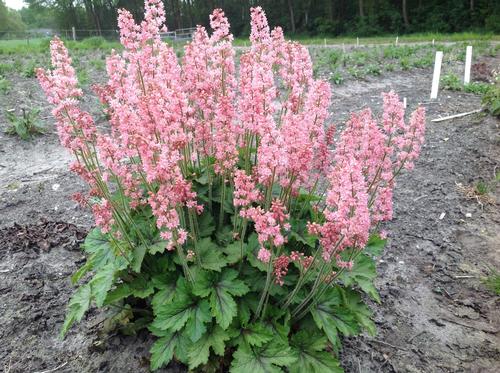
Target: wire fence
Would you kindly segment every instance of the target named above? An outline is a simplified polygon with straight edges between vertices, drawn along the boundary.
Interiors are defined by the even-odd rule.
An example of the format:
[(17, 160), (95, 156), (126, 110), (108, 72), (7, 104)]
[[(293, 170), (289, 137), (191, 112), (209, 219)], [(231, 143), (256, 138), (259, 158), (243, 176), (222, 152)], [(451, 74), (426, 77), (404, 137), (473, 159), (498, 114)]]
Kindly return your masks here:
[[(51, 38), (56, 35), (69, 40), (81, 40), (93, 37), (101, 37), (109, 41), (118, 41), (120, 36), (118, 30), (77, 29), (73, 28), (74, 29), (65, 29), (59, 30), (45, 29), (31, 30), (19, 32), (11, 31), (0, 31), (0, 40), (24, 40), (29, 44), (29, 40), (44, 38)], [(197, 28), (183, 28), (177, 30), (165, 32), (161, 34), (162, 39), (169, 40), (179, 40), (179, 41), (191, 39)]]

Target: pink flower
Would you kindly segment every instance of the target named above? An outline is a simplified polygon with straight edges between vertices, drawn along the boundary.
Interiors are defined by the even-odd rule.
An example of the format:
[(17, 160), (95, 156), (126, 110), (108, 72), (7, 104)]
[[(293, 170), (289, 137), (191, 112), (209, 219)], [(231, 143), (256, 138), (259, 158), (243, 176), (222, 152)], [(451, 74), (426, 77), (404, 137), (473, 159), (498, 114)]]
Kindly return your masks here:
[(257, 258), (264, 263), (268, 263), (270, 260), (272, 255), (270, 251), (269, 250), (262, 247), (261, 247), (258, 253), (258, 254)]

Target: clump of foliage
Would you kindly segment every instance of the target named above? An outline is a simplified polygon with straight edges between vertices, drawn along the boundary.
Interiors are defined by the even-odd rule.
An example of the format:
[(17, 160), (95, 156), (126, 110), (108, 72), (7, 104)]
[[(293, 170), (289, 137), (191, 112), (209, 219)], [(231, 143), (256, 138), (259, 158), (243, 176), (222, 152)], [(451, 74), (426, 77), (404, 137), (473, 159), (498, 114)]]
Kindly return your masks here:
[(488, 289), (495, 293), (495, 294), (500, 296), (500, 272), (499, 272), (495, 270), (491, 270), (487, 277), (483, 278), (482, 281)]
[(219, 8), (210, 16), (211, 36), (201, 26), (185, 49), (181, 67), (172, 47), (162, 42), (160, 34), (165, 18), (163, 4), (160, 0), (145, 1), (145, 20), (137, 27), (131, 13), (122, 9), (118, 20), (124, 52), (108, 57), (109, 83), (95, 89), (110, 115), (111, 132), (99, 133), (91, 116), (78, 106), (81, 94), (67, 49), (57, 37), (51, 44), (53, 70), (38, 69), (38, 79), (53, 106), (62, 144), (76, 155), (76, 162), (70, 167), (90, 185), (89, 195), (75, 195), (76, 200), (92, 209), (97, 227), (88, 234), (83, 247), (89, 258), (71, 279), (81, 284), (70, 301), (62, 335), (83, 316), (93, 302), (99, 307), (114, 306), (113, 323), (132, 333), (145, 327), (158, 338), (151, 348), (151, 369), (157, 369), (175, 358), (199, 372), (277, 372), (285, 368), (291, 372), (341, 372), (336, 355), (341, 346), (341, 336), (355, 336), (364, 330), (375, 333), (370, 310), (363, 301), (364, 294), (378, 302), (380, 298), (373, 284), (376, 274), (374, 257), (380, 254), (386, 240), (377, 231), (378, 224), (391, 219), (394, 178), (404, 169), (411, 169), (420, 152), (425, 126), (425, 111), (420, 106), (406, 121), (403, 105), (393, 91), (383, 95), (383, 117), (378, 121), (368, 108), (352, 115), (336, 142), (333, 124), (326, 129), (331, 92), (329, 83), (314, 79), (308, 48), (285, 40), (281, 28), (270, 30), (262, 8), (251, 8), (251, 49), (241, 55), (238, 74), (228, 21)]
[(6, 116), (9, 124), (5, 132), (10, 135), (15, 135), (19, 136), (22, 140), (29, 140), (35, 135), (42, 134), (45, 132), (45, 128), (40, 124), (39, 119), (39, 114), (40, 110), (35, 108), (30, 110), (23, 108), (21, 110), (21, 115), (16, 115), (15, 111), (7, 111)]
[(1, 94), (5, 94), (10, 90), (11, 86), (9, 81), (4, 77), (0, 75), (0, 92)]
[(461, 91), (462, 89), (462, 83), (460, 79), (457, 75), (453, 74), (446, 74), (441, 77), (441, 84), (443, 88), (443, 89), (455, 91)]
[(30, 60), (23, 68), (22, 72), (22, 76), (23, 76), (26, 78), (30, 78), (35, 77), (35, 69), (37, 65), (37, 62), (32, 60)]
[(490, 114), (495, 116), (500, 117), (500, 74), (495, 71), (493, 75), (494, 77), (494, 84), (490, 85), (488, 89), (483, 96), (482, 101), (483, 106)]

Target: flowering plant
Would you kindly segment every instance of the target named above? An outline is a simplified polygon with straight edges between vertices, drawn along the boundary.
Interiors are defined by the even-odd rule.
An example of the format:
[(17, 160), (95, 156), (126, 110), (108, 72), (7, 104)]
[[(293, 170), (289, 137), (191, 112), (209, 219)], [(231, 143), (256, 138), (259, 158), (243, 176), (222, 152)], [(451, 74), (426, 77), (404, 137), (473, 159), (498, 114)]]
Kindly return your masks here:
[(306, 47), (285, 40), (279, 27), (271, 31), (261, 8), (251, 8), (251, 48), (240, 57), (238, 75), (228, 22), (221, 10), (216, 9), (210, 17), (211, 35), (199, 26), (180, 63), (171, 47), (160, 40), (165, 16), (161, 0), (145, 0), (145, 20), (137, 26), (128, 11), (120, 9), (118, 21), (123, 51), (107, 58), (108, 84), (94, 87), (109, 117), (110, 131), (100, 133), (90, 115), (78, 107), (81, 95), (68, 52), (57, 37), (51, 42), (52, 70), (38, 69), (37, 76), (53, 108), (62, 144), (77, 157), (71, 168), (89, 184), (89, 194), (76, 196), (77, 201), (92, 209), (97, 227), (88, 234), (83, 247), (89, 256), (85, 264), (72, 276), (73, 283), (83, 282), (70, 301), (62, 335), (83, 316), (92, 303), (112, 309), (111, 324), (131, 334), (145, 327), (158, 338), (151, 348), (151, 369), (157, 369), (174, 358), (193, 368), (211, 372), (228, 366), (232, 372), (275, 372), (285, 368), (291, 372), (342, 371), (333, 353), (340, 347), (340, 335), (356, 335), (362, 330), (376, 332), (367, 306), (362, 302), (362, 292), (379, 302), (373, 280), (376, 275), (373, 257), (379, 253), (386, 241), (377, 233), (378, 223), (391, 219), (394, 179), (403, 168), (411, 169), (422, 145), (425, 122), (424, 108), (418, 108), (406, 123), (402, 104), (393, 92), (383, 95), (383, 117), (378, 121), (368, 108), (351, 116), (338, 136), (332, 124), (325, 131), (330, 100), (330, 84), (313, 78), (311, 61)]

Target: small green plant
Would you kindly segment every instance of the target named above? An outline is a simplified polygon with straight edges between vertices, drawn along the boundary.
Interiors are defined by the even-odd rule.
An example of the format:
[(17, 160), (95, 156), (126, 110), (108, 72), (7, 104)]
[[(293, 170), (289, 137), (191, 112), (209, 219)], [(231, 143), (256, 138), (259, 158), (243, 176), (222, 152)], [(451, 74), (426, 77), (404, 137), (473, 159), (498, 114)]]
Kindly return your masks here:
[(99, 59), (92, 59), (94, 60), (90, 60), (90, 65), (96, 69), (96, 70), (101, 71), (105, 70), (105, 63), (103, 60)]
[(329, 52), (326, 57), (328, 63), (331, 67), (335, 67), (339, 65), (342, 59), (342, 53), (340, 50), (336, 50), (334, 49), (330, 51)]
[(365, 72), (370, 75), (376, 76), (380, 76), (382, 72), (380, 66), (375, 64), (371, 64), (366, 67)]
[(81, 69), (77, 69), (77, 76), (80, 87), (84, 85), (88, 84), (89, 80), (88, 72), (84, 69), (83, 68)]
[(447, 90), (458, 91), (462, 90), (462, 84), (458, 76), (454, 74), (449, 74), (442, 76), (441, 81), (442, 88)]
[(385, 64), (384, 69), (385, 67), (385, 70), (389, 72), (393, 72), (395, 69), (395, 65), (391, 63), (387, 63), (389, 64)]
[(490, 188), (489, 188), (488, 184), (483, 181), (478, 181), (475, 185), (475, 190), (478, 195), (486, 195), (489, 191)]
[(38, 65), (36, 62), (36, 61), (31, 60), (25, 65), (22, 72), (22, 76), (23, 76), (26, 78), (31, 78), (35, 77), (35, 69)]
[(362, 71), (355, 66), (351, 66), (353, 67), (349, 67), (347, 70), (350, 75), (356, 79), (360, 79), (363, 75)]
[(465, 92), (470, 93), (481, 95), (487, 94), (490, 89), (491, 89), (491, 85), (489, 84), (477, 82), (472, 82), (463, 86), (463, 88)]
[(28, 140), (35, 135), (45, 133), (45, 129), (39, 122), (38, 118), (40, 110), (35, 108), (35, 109), (28, 110), (22, 107), (21, 111), (21, 115), (17, 116), (14, 111), (7, 111), (6, 116), (9, 122), (9, 125), (5, 132), (10, 135), (15, 135), (19, 136), (22, 140)]
[(499, 272), (495, 270), (491, 270), (487, 277), (484, 277), (482, 280), (483, 284), (490, 290), (495, 293), (495, 294), (500, 296), (500, 272)]
[(500, 117), (500, 85), (498, 81), (496, 85), (491, 85), (487, 92), (484, 95), (482, 99), (482, 103), (486, 111), (487, 111), (494, 116)]
[(343, 76), (339, 71), (335, 71), (331, 77), (330, 79), (334, 84), (339, 85), (343, 84), (344, 80)]
[(10, 90), (11, 86), (9, 81), (4, 77), (0, 75), (0, 93), (3, 94), (7, 93)]
[(410, 68), (410, 62), (408, 58), (406, 57), (400, 59), (400, 65), (402, 70), (405, 71), (409, 70)]
[(5, 74), (13, 71), (14, 69), (13, 65), (8, 63), (0, 63), (0, 75), (5, 75)]

